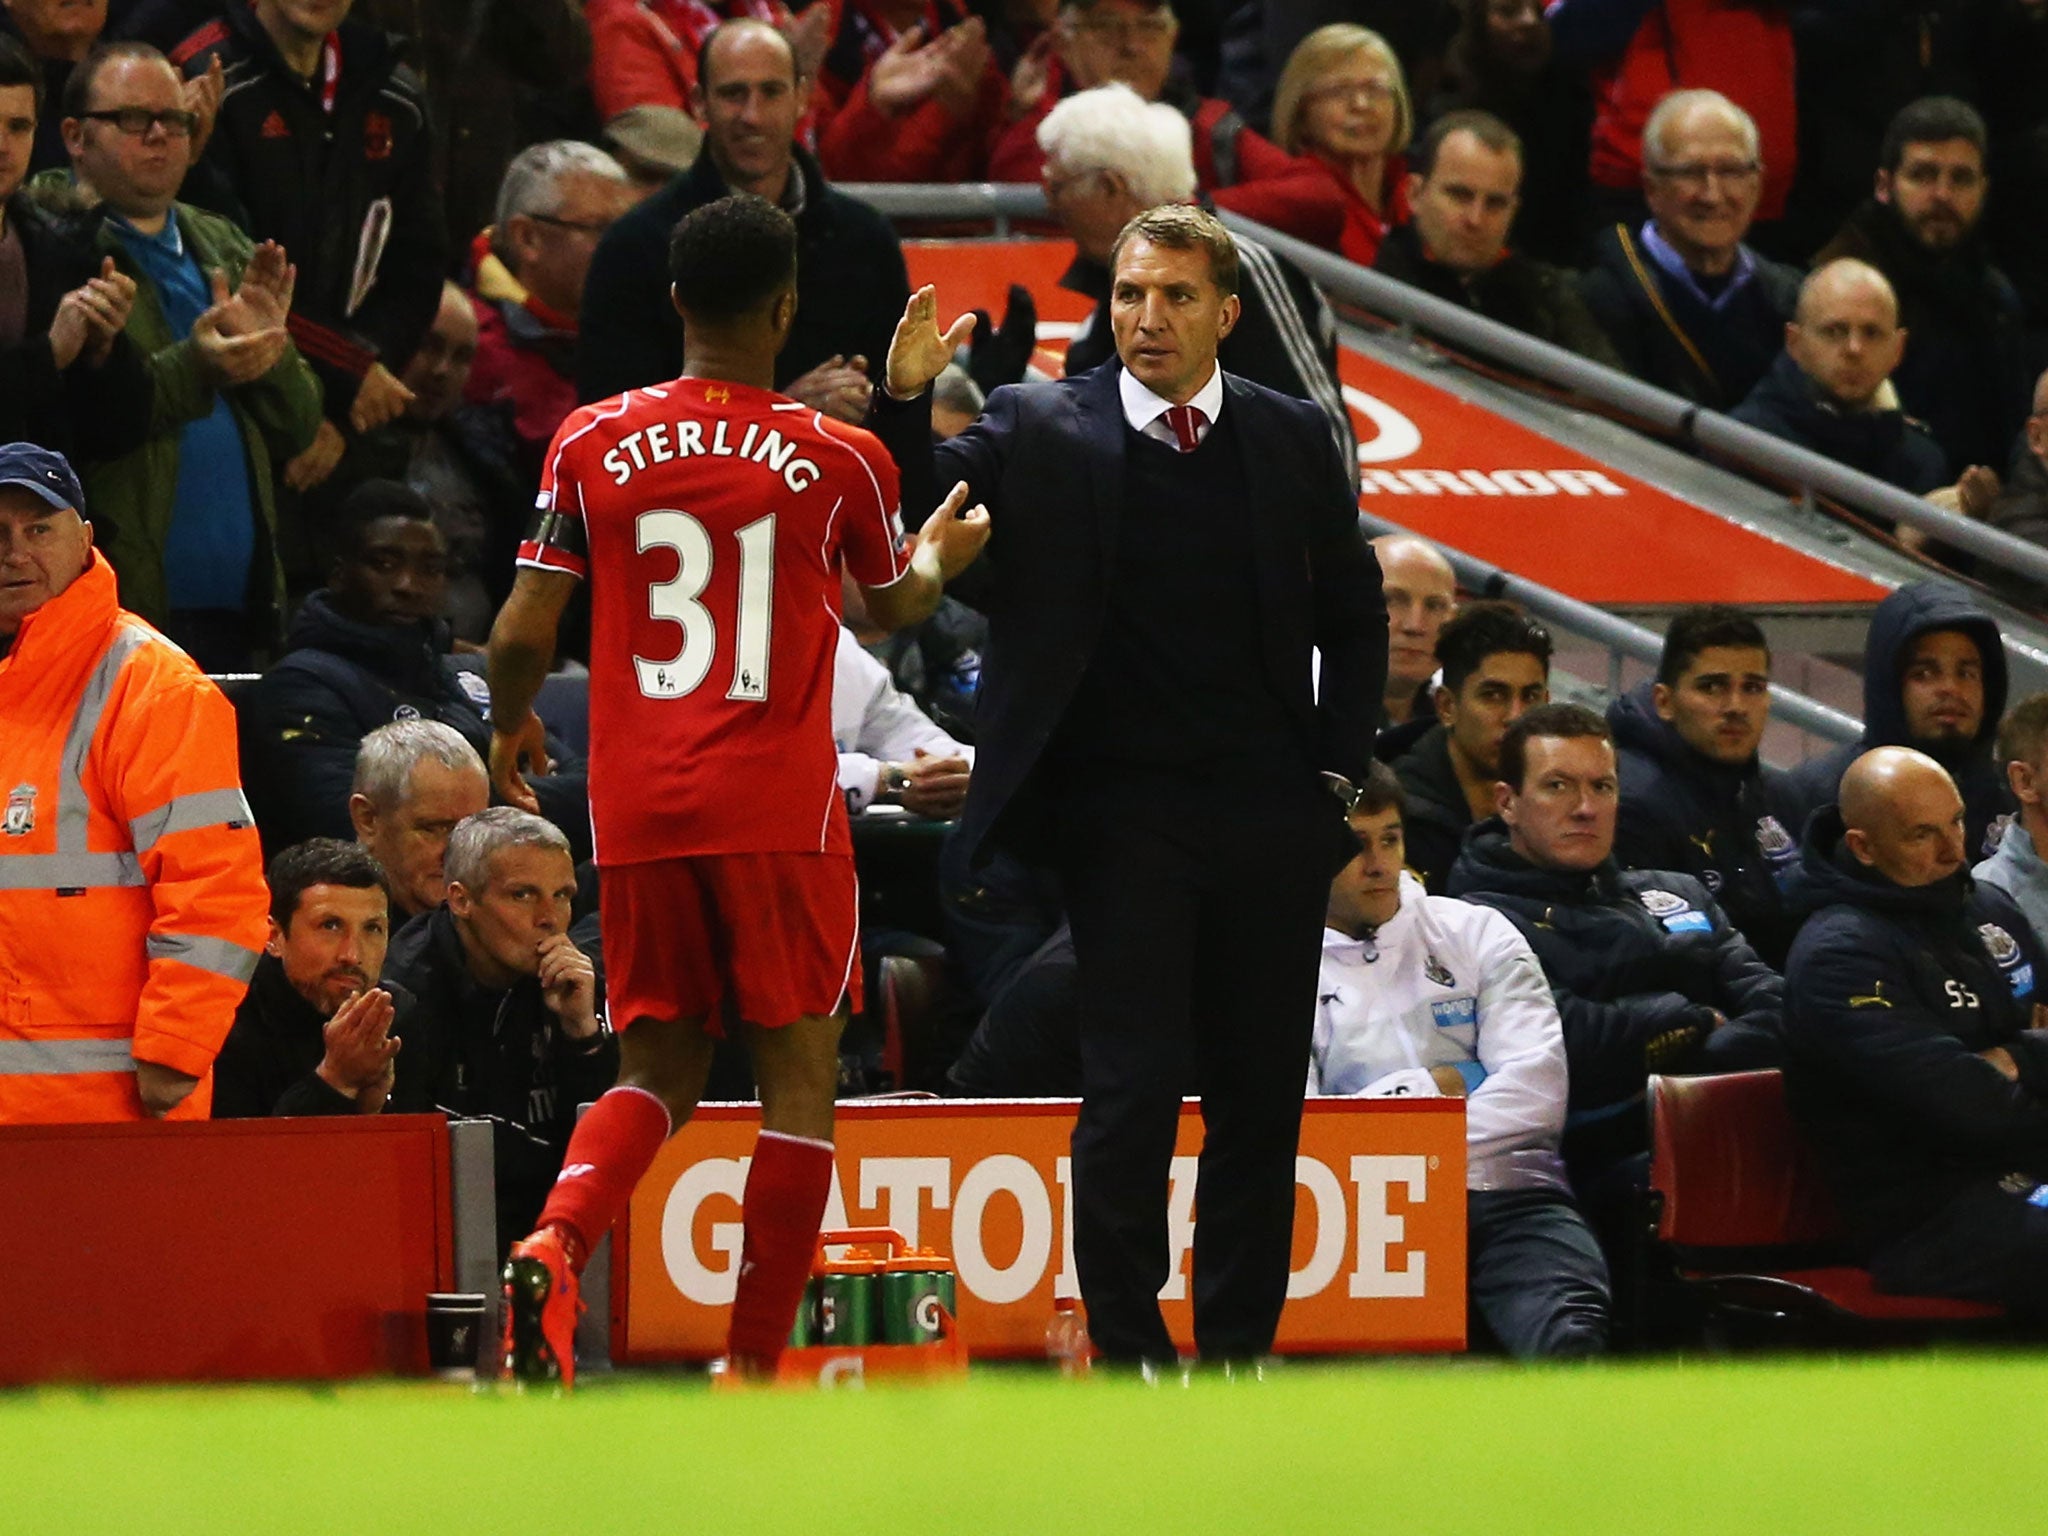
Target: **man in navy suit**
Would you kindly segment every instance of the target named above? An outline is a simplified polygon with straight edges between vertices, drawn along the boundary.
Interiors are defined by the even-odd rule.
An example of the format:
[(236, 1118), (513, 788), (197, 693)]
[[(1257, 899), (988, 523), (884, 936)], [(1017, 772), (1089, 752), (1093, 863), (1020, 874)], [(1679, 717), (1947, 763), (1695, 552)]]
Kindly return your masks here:
[[(1318, 409), (1220, 371), (1216, 347), (1238, 317), (1236, 246), (1211, 214), (1171, 204), (1132, 219), (1112, 251), (1111, 321), (1119, 358), (1073, 380), (998, 389), (977, 424), (935, 447), (928, 436), (926, 388), (973, 326), (965, 317), (942, 335), (929, 287), (913, 297), (888, 356), (887, 393), (873, 420), (903, 466), (906, 513), (922, 514), (956, 478), (993, 514), (986, 583), (990, 630), (976, 720), (979, 756), (960, 831), (973, 851), (996, 843), (1057, 868), (1065, 890), (1080, 973), (1084, 1101), (1073, 1139), (1075, 1256), (1094, 1343), (1107, 1359), (1161, 1364), (1175, 1356), (1157, 1301), (1169, 1278), (1168, 1179), (1182, 1095), (1200, 1094), (1206, 1131), (1199, 1167), (1193, 1285), (1196, 1347), (1203, 1357), (1246, 1361), (1270, 1350), (1286, 1293), (1295, 1199), (1294, 1171), (1328, 881), (1355, 850), (1322, 771), (1361, 781), (1370, 759), (1388, 649), (1378, 566), (1359, 529), (1349, 477)], [(1312, 652), (1321, 651), (1320, 700), (1312, 679)]]

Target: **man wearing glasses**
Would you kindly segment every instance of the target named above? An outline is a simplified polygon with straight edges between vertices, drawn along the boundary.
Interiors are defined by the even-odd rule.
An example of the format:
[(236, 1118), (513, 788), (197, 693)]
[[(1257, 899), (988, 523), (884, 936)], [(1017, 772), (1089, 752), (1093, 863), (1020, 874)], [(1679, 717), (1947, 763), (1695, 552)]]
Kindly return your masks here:
[(194, 79), (205, 77), (218, 59), (226, 81), (222, 109), (202, 159), (212, 199), (258, 237), (282, 244), (299, 268), (291, 335), (324, 384), (329, 428), (322, 447), (338, 458), (343, 426), (358, 435), (397, 417), (411, 397), (399, 378), (435, 316), (448, 260), (444, 208), (432, 171), (432, 140), (423, 88), (382, 29), (349, 18), (352, 0), (259, 0), (229, 8), (174, 49), (171, 60)]
[(1666, 95), (1651, 114), (1644, 131), (1643, 189), (1650, 217), (1638, 226), (1617, 222), (1597, 236), (1595, 265), (1580, 280), (1581, 293), (1634, 376), (1695, 402), (1723, 412), (1738, 404), (1770, 369), (1797, 304), (1800, 275), (1794, 268), (1762, 257), (1744, 242), (1757, 209), (1763, 176), (1758, 129), (1748, 113), (1717, 91), (1685, 90)]
[(1928, 97), (1902, 108), (1885, 133), (1872, 197), (1849, 218), (1832, 242), (1815, 257), (1817, 265), (1844, 256), (1863, 260), (1883, 272), (1897, 294), (1900, 321), (1913, 339), (1893, 378), (1903, 409), (1926, 423), (1954, 469), (2004, 466), (2027, 413), (2032, 374), (2027, 361), (2024, 307), (2012, 283), (1991, 261), (1979, 230), (1990, 183), (1985, 173), (1987, 130), (1977, 110), (1953, 97)]
[(230, 222), (177, 200), (188, 168), (194, 123), (177, 72), (149, 45), (128, 43), (98, 49), (78, 65), (67, 86), (63, 131), (79, 192), (98, 205), (97, 246), (136, 287), (123, 334), (150, 361), (159, 427), (130, 453), (86, 467), (85, 481), (103, 549), (119, 575), (123, 604), (166, 632), (209, 672), (245, 671), (260, 663), (277, 636), (284, 595), (273, 465), (287, 467), (312, 446), (320, 423), (320, 387), (286, 334), (294, 278), (284, 250), (272, 242), (256, 248)]

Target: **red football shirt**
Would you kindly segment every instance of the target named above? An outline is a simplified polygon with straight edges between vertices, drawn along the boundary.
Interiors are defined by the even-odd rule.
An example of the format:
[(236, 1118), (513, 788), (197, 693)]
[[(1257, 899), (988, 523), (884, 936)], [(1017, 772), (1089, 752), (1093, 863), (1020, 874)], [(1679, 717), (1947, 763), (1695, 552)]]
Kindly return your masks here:
[(864, 586), (888, 585), (905, 570), (897, 472), (875, 437), (770, 391), (722, 381), (684, 378), (577, 409), (561, 426), (545, 462), (535, 530), (519, 551), (519, 564), (586, 577), (592, 592), (589, 788), (598, 862), (608, 866), (699, 854), (747, 852), (851, 852), (830, 719), (834, 651), (840, 622), (840, 565)]

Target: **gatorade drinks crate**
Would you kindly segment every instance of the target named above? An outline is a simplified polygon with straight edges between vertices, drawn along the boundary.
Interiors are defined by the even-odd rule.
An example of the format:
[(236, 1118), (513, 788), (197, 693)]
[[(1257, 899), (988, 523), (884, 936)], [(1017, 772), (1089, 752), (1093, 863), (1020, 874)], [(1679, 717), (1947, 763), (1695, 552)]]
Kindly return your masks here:
[[(913, 1250), (901, 1234), (886, 1226), (827, 1230), (818, 1237), (812, 1273), (778, 1373), (778, 1380), (826, 1385), (858, 1384), (869, 1377), (940, 1376), (965, 1374), (969, 1357), (957, 1325), (957, 1278), (952, 1260), (927, 1249)], [(842, 1258), (828, 1257), (828, 1249), (849, 1249)]]

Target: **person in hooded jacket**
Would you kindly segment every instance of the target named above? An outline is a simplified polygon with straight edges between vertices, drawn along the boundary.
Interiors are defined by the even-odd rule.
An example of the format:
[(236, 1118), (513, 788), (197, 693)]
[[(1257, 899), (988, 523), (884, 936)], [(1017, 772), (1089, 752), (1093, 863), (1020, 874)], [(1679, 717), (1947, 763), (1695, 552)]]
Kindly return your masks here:
[(1971, 881), (1966, 865), (1963, 797), (1941, 764), (1910, 748), (1880, 747), (1858, 757), (1842, 779), (1840, 801), (1816, 815), (1803, 844), (1794, 890), (1812, 911), (1788, 963), (1784, 1028), (1788, 1098), (1795, 1119), (1815, 1149), (1856, 1248), (1880, 1291), (1984, 1300), (2039, 1317), (2048, 1303), (2048, 1031), (2039, 1030), (2043, 952), (2018, 907), (2003, 892)]
[(1563, 1149), (1580, 1193), (1644, 1146), (1643, 1097), (1650, 1074), (1718, 1072), (1777, 1065), (1782, 981), (1732, 925), (1702, 882), (1677, 870), (1620, 870), (1612, 857), (1619, 782), (1611, 731), (1603, 717), (1575, 704), (1548, 704), (1525, 713), (1502, 739), (1497, 816), (1474, 826), (1450, 875), (1447, 894), (1496, 908), (1510, 917), (1543, 964), (1562, 1018), (1570, 1084)]
[(1781, 886), (1797, 856), (1797, 841), (1778, 816), (1785, 774), (1760, 762), (1758, 751), (1769, 716), (1770, 653), (1763, 631), (1747, 614), (1727, 606), (1707, 605), (1681, 611), (1668, 629), (1656, 677), (1612, 702), (1606, 714), (1615, 737), (1622, 781), (1613, 856), (1623, 869), (1678, 870), (1699, 879), (1768, 965), (1781, 968), (1798, 924), (1786, 907)]
[[(463, 669), (452, 651), (448, 625), (440, 616), (447, 580), (447, 546), (423, 495), (398, 481), (370, 480), (351, 491), (338, 512), (337, 552), (327, 587), (308, 596), (288, 633), (289, 653), (237, 698), (243, 776), (266, 848), (282, 849), (314, 836), (353, 838), (348, 806), (359, 747), (371, 730), (395, 720), (430, 719), (449, 724), (482, 753), (489, 747), (489, 692), (482, 672)], [(560, 741), (551, 741), (550, 752), (558, 771), (532, 780), (546, 817), (568, 835), (579, 858), (590, 857), (587, 775)]]
[(2010, 804), (2006, 784), (1994, 761), (1995, 737), (2007, 701), (2008, 675), (2001, 635), (1995, 622), (1958, 584), (1930, 579), (1901, 586), (1879, 604), (1868, 631), (1864, 667), (1864, 730), (1860, 739), (1798, 765), (1787, 777), (1787, 825), (1803, 836), (1808, 819), (1819, 808), (1833, 802), (1847, 767), (1865, 752), (1881, 746), (1910, 746), (1939, 762), (1955, 782), (1966, 806), (1966, 854), (1974, 860), (1991, 854)]

